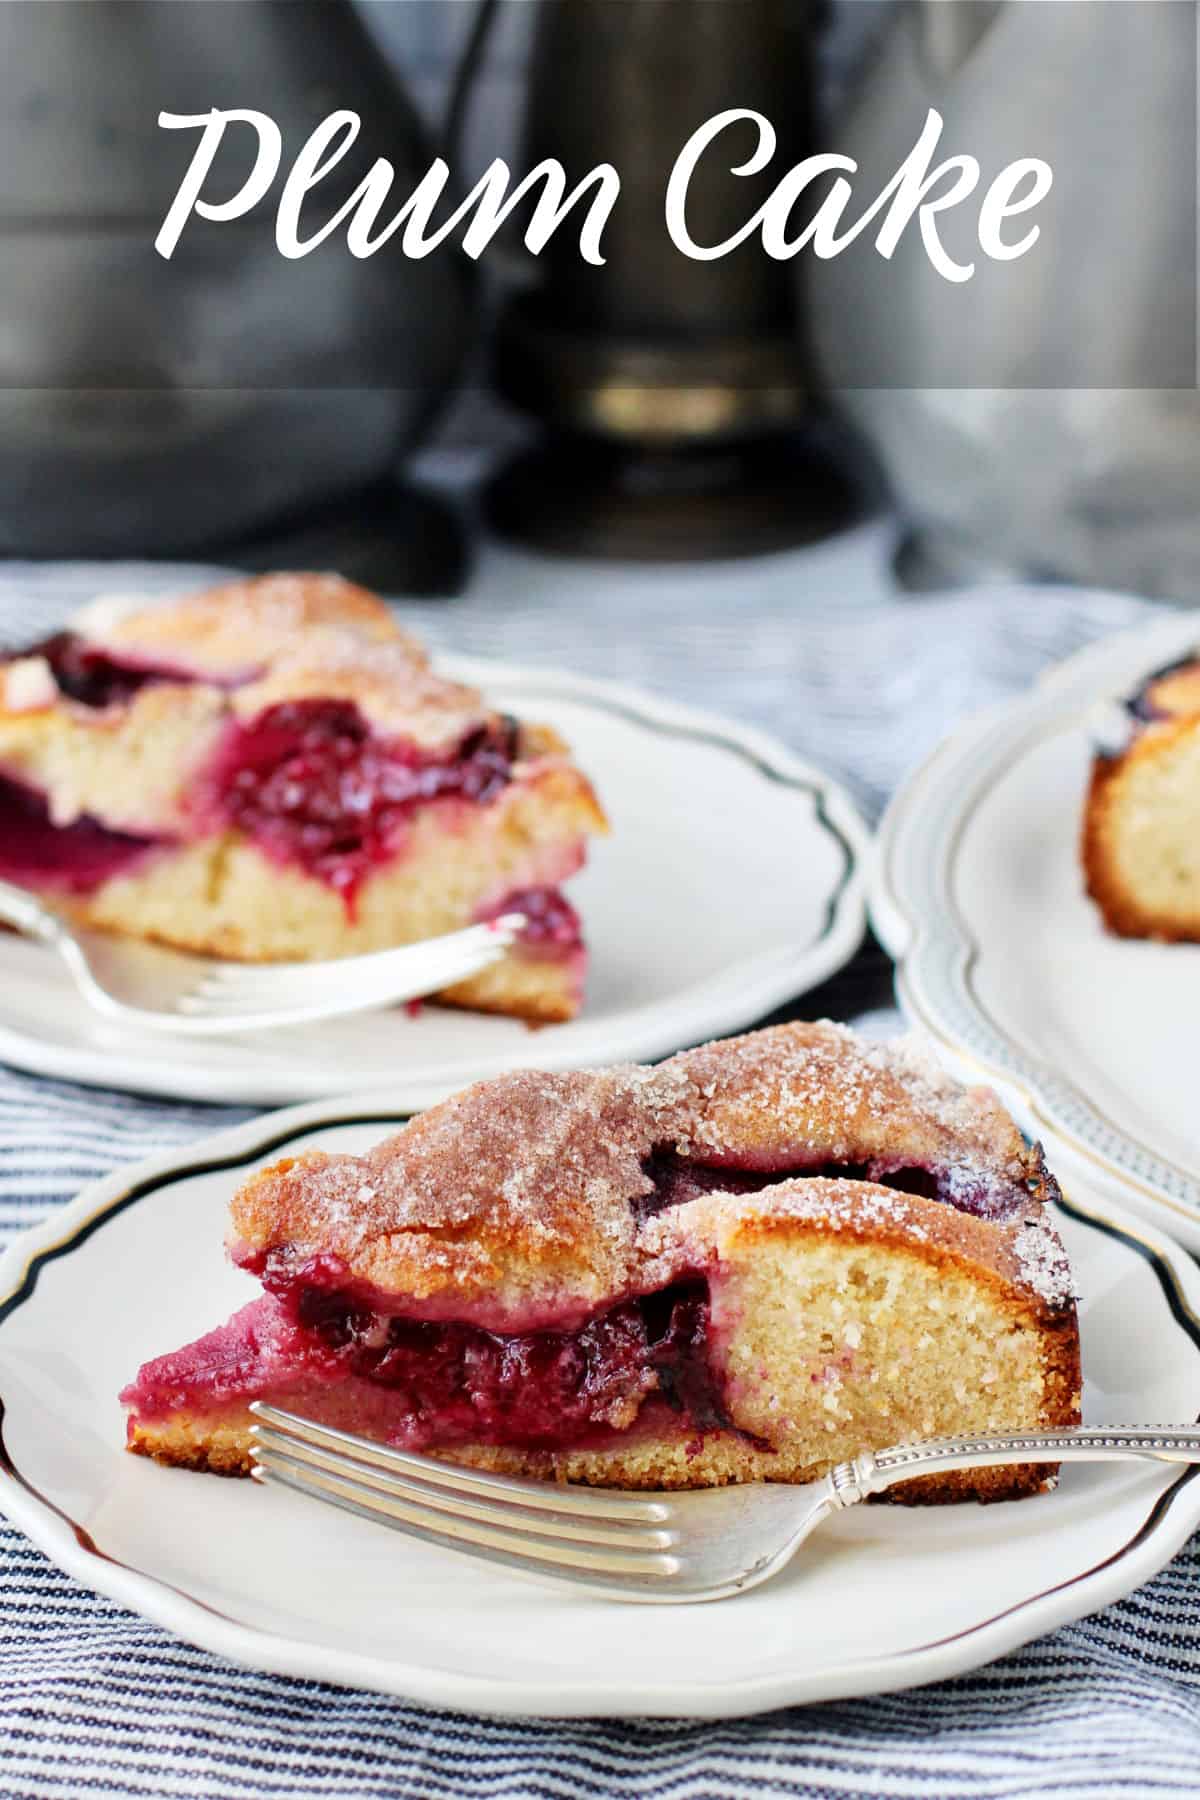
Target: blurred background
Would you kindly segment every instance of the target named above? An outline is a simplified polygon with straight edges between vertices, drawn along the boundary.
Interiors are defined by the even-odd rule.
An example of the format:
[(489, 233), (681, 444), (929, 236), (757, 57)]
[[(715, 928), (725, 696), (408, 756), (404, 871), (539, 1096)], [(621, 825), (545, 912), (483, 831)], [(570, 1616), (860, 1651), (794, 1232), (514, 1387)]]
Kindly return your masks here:
[[(747, 572), (765, 582), (842, 581), (851, 567), (898, 595), (1011, 576), (1098, 583), (1190, 602), (1200, 586), (1200, 414), (1196, 392), (1196, 125), (1194, 8), (1172, 0), (32, 0), (7, 0), (0, 12), (0, 553), (13, 557), (201, 557), (250, 567), (331, 565), (392, 592), (451, 597), (479, 579), (633, 578), (636, 569), (684, 567), (716, 597)], [(462, 194), (496, 155), (522, 173), (543, 156), (560, 156), (573, 180), (604, 159), (623, 175), (603, 270), (583, 266), (570, 226), (534, 261), (509, 230), (477, 267), (451, 248), (417, 264), (386, 252), (357, 264), (335, 240), (299, 264), (276, 254), (269, 208), (235, 225), (190, 224), (170, 265), (149, 248), (196, 140), (156, 131), (158, 109), (200, 113), (211, 106), (258, 106), (280, 121), (288, 162), (314, 124), (340, 105), (362, 113), (363, 137), (323, 199), (331, 211), (375, 155), (395, 162), (399, 198), (443, 151)], [(691, 197), (701, 238), (734, 230), (787, 167), (817, 148), (838, 148), (860, 162), (864, 206), (910, 148), (931, 105), (947, 120), (943, 152), (970, 150), (989, 174), (1017, 155), (1046, 156), (1057, 176), (1036, 250), (955, 290), (933, 276), (915, 236), (886, 264), (867, 243), (829, 264), (772, 262), (755, 242), (717, 263), (688, 263), (665, 237), (661, 200), (672, 161), (697, 124), (728, 106), (756, 107), (775, 123), (780, 149), (761, 183), (729, 176), (738, 141), (707, 161)], [(238, 184), (234, 145), (212, 178)], [(946, 238), (973, 228), (965, 208)]]

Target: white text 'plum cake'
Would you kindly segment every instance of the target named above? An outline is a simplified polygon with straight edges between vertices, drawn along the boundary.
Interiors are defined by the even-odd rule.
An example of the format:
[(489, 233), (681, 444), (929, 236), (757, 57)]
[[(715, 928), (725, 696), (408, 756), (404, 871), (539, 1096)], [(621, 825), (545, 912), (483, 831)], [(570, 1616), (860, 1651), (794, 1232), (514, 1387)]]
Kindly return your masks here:
[(552, 730), (494, 712), (475, 689), (443, 679), (380, 599), (334, 576), (286, 574), (235, 582), (172, 602), (102, 599), (78, 615), (68, 630), (0, 660), (0, 876), (38, 892), (77, 923), (239, 960), (308, 960), (368, 952), (441, 934), (519, 907), (530, 921), (513, 955), (439, 997), (465, 1005), (548, 1021), (573, 1017), (580, 1003), (586, 959), (579, 920), (560, 886), (583, 863), (587, 837), (606, 826), (593, 790)]
[(1088, 891), (1099, 907), (1109, 929), (1122, 936), (1200, 942), (1200, 655), (1194, 654), (1151, 677), (1125, 704), (1117, 742), (1095, 753), (1084, 821), (1082, 855)]
[[(749, 1480), (804, 1481), (860, 1451), (952, 1432), (1039, 1429), (1078, 1422), (1079, 1338), (1070, 1272), (1052, 1213), (1053, 1179), (989, 1092), (954, 1085), (908, 1043), (869, 1044), (841, 1026), (792, 1024), (686, 1052), (657, 1067), (559, 1074), (513, 1073), (466, 1089), (360, 1157), (312, 1151), (252, 1174), (233, 1199), (228, 1250), (267, 1290), (199, 1342), (146, 1364), (125, 1393), (129, 1448), (171, 1464), (235, 1475), (248, 1472), (250, 1401), (258, 1397), (371, 1437), (506, 1472), (633, 1488), (693, 1487)], [(905, 1499), (1008, 1498), (1046, 1486), (1048, 1470), (1025, 1465), (908, 1483)]]

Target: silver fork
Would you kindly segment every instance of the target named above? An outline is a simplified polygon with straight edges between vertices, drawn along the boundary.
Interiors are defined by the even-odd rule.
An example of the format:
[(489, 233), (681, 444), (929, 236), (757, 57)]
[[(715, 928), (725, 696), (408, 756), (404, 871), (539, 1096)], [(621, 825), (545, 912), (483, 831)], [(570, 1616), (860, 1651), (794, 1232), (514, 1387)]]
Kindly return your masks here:
[(0, 881), (0, 921), (53, 948), (66, 964), (81, 994), (96, 1011), (113, 1020), (139, 1029), (190, 1035), (240, 1032), (309, 1022), (398, 1003), (436, 993), (490, 966), (508, 952), (527, 920), (517, 912), (440, 937), (389, 950), (323, 962), (255, 963), (227, 962), (101, 932), (73, 931), (58, 914), (24, 889)]
[(606, 1598), (635, 1602), (682, 1603), (721, 1599), (753, 1588), (779, 1572), (822, 1519), (912, 1477), (1012, 1463), (1135, 1460), (1200, 1463), (1200, 1430), (1195, 1427), (1076, 1428), (1025, 1434), (940, 1439), (862, 1455), (809, 1485), (753, 1484), (708, 1491), (633, 1493), (504, 1477), (395, 1449), (303, 1418), (262, 1402), (254, 1402), (252, 1473), (257, 1480), (289, 1488), (411, 1536), (544, 1581), (563, 1583)]

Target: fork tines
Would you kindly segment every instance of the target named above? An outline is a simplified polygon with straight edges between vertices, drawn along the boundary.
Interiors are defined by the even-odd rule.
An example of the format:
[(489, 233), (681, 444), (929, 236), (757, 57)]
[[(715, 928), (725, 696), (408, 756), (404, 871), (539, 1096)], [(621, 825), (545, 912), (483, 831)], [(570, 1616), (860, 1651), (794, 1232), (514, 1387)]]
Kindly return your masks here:
[(253, 1477), (282, 1485), (428, 1542), (502, 1564), (521, 1573), (551, 1576), (601, 1590), (608, 1586), (624, 1594), (644, 1581), (648, 1592), (677, 1573), (681, 1564), (672, 1552), (679, 1540), (666, 1505), (660, 1500), (499, 1476), (398, 1450), (305, 1419), (262, 1402), (254, 1402)]
[(471, 976), (503, 956), (512, 946), (525, 922), (523, 914), (506, 916), (436, 938), (388, 950), (324, 962), (257, 964), (220, 963), (202, 975), (195, 987), (179, 998), (176, 1011), (193, 1019), (236, 1019), (287, 1010), (340, 1011), (362, 999), (383, 1003), (439, 991)]

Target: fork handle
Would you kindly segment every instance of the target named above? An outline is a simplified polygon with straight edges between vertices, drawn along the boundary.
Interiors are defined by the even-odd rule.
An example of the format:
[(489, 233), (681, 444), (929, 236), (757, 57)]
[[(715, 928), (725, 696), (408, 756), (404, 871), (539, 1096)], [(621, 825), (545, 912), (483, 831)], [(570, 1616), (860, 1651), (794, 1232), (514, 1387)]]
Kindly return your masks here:
[(63, 925), (58, 916), (31, 893), (7, 881), (0, 881), (0, 923), (8, 924), (23, 934), (48, 943), (55, 942), (63, 935)]
[(1153, 1427), (1067, 1428), (1021, 1434), (951, 1437), (864, 1454), (832, 1470), (830, 1479), (835, 1507), (848, 1506), (901, 1482), (919, 1476), (1015, 1463), (1133, 1460), (1200, 1463), (1200, 1428), (1190, 1427)]

